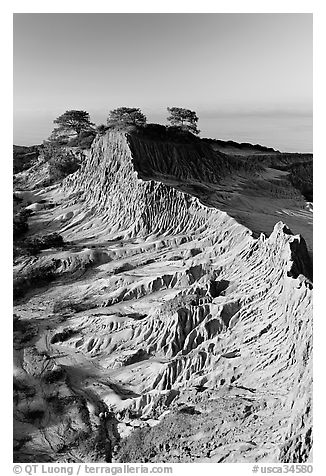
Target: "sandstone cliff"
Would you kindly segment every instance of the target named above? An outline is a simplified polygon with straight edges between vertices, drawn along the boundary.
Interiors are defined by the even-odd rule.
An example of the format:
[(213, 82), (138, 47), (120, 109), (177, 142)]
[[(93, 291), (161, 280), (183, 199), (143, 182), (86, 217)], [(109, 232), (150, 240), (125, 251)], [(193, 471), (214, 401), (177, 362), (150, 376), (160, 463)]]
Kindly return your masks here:
[[(110, 132), (94, 141), (90, 155), (79, 171), (65, 179), (63, 185), (44, 191), (43, 196), (56, 205), (49, 210), (39, 210), (32, 218), (32, 226), (60, 232), (68, 244), (64, 249), (46, 251), (17, 265), (17, 277), (50, 265), (55, 279), (52, 285), (36, 289), (16, 305), (16, 311), (33, 330), (30, 339), (22, 343), (18, 327), (17, 385), (24, 397), (17, 396), (17, 424), (25, 438), (17, 438), (18, 457), (36, 461), (39, 454), (44, 460), (99, 461), (113, 457), (118, 461), (168, 462), (249, 462), (260, 461), (306, 462), (311, 449), (311, 405), (312, 291), (310, 259), (305, 241), (298, 233), (303, 233), (310, 243), (311, 214), (301, 194), (285, 180), (285, 175), (267, 167), (252, 167), (246, 162), (215, 151), (203, 142), (151, 137), (137, 133)], [(46, 407), (45, 399), (62, 400), (62, 395), (69, 396), (71, 406), (64, 411), (65, 428), (58, 420), (59, 413)], [(57, 394), (50, 379), (44, 382), (45, 362), (52, 362), (49, 368), (60, 373)], [(41, 411), (32, 432), (21, 398), (29, 411)], [(43, 392), (27, 396), (19, 386), (35, 388), (41, 379)], [(71, 438), (73, 425), (78, 438)], [(74, 425), (72, 411), (79, 415)]]

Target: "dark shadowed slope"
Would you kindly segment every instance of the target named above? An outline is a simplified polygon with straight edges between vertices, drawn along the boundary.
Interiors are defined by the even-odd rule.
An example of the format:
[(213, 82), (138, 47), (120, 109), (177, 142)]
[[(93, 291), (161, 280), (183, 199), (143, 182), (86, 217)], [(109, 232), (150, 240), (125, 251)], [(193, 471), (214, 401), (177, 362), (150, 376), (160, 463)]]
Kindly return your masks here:
[[(272, 232), (275, 223), (280, 220), (284, 220), (292, 231), (303, 235), (311, 252), (312, 249), (312, 216), (311, 205), (302, 194), (302, 183), (306, 175), (308, 185), (312, 190), (312, 157), (308, 154), (279, 154), (243, 157), (224, 154), (209, 147), (205, 140), (193, 139), (193, 143), (187, 143), (188, 138), (156, 138), (148, 137), (146, 132), (142, 134), (131, 134), (128, 139), (136, 169), (142, 179), (153, 178), (199, 198), (204, 205), (225, 211), (239, 222), (246, 226), (258, 235), (262, 232), (268, 235)], [(300, 175), (296, 173), (299, 164), (303, 169)]]

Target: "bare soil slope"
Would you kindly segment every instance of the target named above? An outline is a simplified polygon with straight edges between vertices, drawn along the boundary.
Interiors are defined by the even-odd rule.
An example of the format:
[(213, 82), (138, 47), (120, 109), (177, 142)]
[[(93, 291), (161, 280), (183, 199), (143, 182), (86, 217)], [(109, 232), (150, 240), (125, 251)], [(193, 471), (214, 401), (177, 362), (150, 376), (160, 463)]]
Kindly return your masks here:
[[(195, 462), (306, 462), (311, 449), (311, 378), (312, 299), (311, 267), (306, 242), (299, 233), (311, 244), (311, 214), (302, 195), (286, 179), (286, 173), (264, 165), (249, 165), (242, 159), (219, 153), (199, 139), (169, 137), (136, 131), (129, 134), (110, 132), (94, 141), (90, 155), (79, 171), (67, 178), (62, 185), (38, 191), (37, 196), (53, 206), (35, 210), (30, 220), (30, 234), (40, 231), (60, 232), (66, 244), (59, 249), (44, 250), (36, 256), (17, 259), (15, 273), (17, 285), (24, 285), (15, 307), (15, 457), (16, 461), (66, 461)], [(36, 279), (45, 269), (49, 275), (48, 283)]]

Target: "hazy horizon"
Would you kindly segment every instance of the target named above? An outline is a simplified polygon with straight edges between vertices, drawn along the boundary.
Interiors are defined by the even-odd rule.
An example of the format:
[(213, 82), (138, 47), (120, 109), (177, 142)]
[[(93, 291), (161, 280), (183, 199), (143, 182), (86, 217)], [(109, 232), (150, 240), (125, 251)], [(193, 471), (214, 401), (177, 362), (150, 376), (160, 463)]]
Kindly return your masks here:
[(65, 111), (71, 109), (80, 109), (88, 111), (94, 123), (105, 123), (109, 110), (121, 106), (140, 107), (150, 122), (166, 123), (167, 106), (189, 107), (198, 113), (201, 136), (243, 142), (258, 143), (284, 151), (312, 152), (312, 14), (14, 14), (14, 143), (21, 145), (39, 144), (46, 139), (54, 128), (53, 120)]

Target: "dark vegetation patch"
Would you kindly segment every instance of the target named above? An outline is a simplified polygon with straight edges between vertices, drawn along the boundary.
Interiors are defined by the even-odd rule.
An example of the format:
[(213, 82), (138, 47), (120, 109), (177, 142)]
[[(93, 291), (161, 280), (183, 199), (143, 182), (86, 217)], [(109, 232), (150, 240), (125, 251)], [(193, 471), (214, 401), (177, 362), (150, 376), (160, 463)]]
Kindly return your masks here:
[(289, 175), (289, 179), (293, 186), (299, 190), (308, 202), (313, 202), (313, 166), (312, 162), (300, 163), (291, 165), (288, 169), (290, 173)]
[(38, 254), (41, 250), (45, 250), (45, 249), (62, 247), (64, 244), (63, 236), (55, 232), (49, 234), (41, 235), (37, 235), (32, 237), (25, 240), (25, 245), (26, 249), (29, 254), (34, 255)]
[[(290, 182), (294, 188), (300, 191), (307, 201), (313, 202), (313, 159), (312, 154), (282, 153), (270, 154), (254, 155), (246, 157), (234, 156), (230, 156), (230, 160), (232, 161), (235, 168), (243, 168), (248, 172), (257, 172), (265, 170), (268, 167), (283, 171), (289, 173), (282, 179), (270, 180), (270, 192), (274, 193), (278, 196), (283, 197), (287, 196), (288, 192), (286, 190), (287, 183)], [(254, 189), (258, 185), (257, 179), (253, 178), (252, 183)], [(260, 187), (259, 188), (259, 194), (268, 192)], [(266, 181), (264, 181), (264, 189), (266, 186)]]
[(78, 334), (78, 331), (75, 330), (70, 328), (65, 328), (60, 332), (56, 333), (51, 339), (51, 344), (53, 344), (66, 341), (76, 334)]
[[(48, 234), (40, 235), (36, 235), (32, 237), (24, 238), (21, 233), (17, 235), (17, 231), (14, 235), (14, 251), (13, 255), (15, 260), (23, 257), (36, 256), (43, 250), (51, 248), (62, 248), (65, 244), (62, 236), (56, 232)], [(27, 232), (28, 226), (26, 222), (27, 229), (26, 230)]]
[(152, 123), (140, 125), (124, 124), (118, 123), (120, 124), (100, 125), (97, 129), (98, 135), (104, 135), (108, 131), (118, 131), (140, 136), (144, 139), (145, 138), (152, 140), (163, 142), (167, 142), (186, 143), (191, 144), (200, 143), (201, 139), (192, 134), (187, 130), (177, 126), (168, 126)]
[(74, 300), (65, 299), (61, 299), (59, 300), (54, 302), (53, 305), (52, 312), (56, 314), (57, 313), (69, 314), (84, 311), (90, 309), (94, 307), (94, 303), (91, 302), (72, 301)]
[[(87, 408), (87, 403), (84, 397), (79, 396), (75, 395), (68, 395), (60, 398), (57, 394), (46, 396), (46, 403), (50, 406), (50, 410), (52, 414), (59, 414), (61, 418), (65, 413), (68, 413), (71, 408), (76, 409), (81, 417), (82, 421), (89, 427), (89, 412)], [(67, 375), (67, 383), (69, 383), (69, 379)], [(63, 369), (61, 370), (65, 373)]]
[(37, 162), (39, 154), (39, 145), (29, 146), (21, 146), (13, 145), (13, 173), (15, 174), (26, 170), (32, 166)]
[[(32, 436), (31, 435), (27, 435), (29, 436), (20, 437), (18, 441), (15, 437), (14, 439), (13, 446), (14, 454), (17, 453), (20, 455), (22, 454), (21, 451), (21, 450), (24, 446), (25, 445), (32, 440)], [(25, 462), (25, 459), (23, 459), (21, 460)]]
[(165, 125), (151, 123), (136, 127), (133, 129), (133, 133), (140, 135), (152, 140), (173, 142), (182, 143), (195, 144), (201, 142), (201, 140), (193, 134), (188, 131), (177, 126), (163, 126)]
[(313, 159), (311, 154), (280, 154), (272, 158), (268, 156), (267, 161), (269, 167), (288, 172), (288, 175), (284, 178), (288, 181), (304, 196), (306, 200), (312, 202), (313, 200)]
[(57, 266), (56, 262), (52, 260), (52, 262), (44, 264), (40, 266), (35, 267), (29, 266), (27, 270), (24, 274), (18, 276), (14, 279), (13, 290), (13, 295), (14, 299), (18, 299), (23, 297), (27, 292), (29, 290), (38, 287), (46, 286), (49, 283), (55, 279)]
[(14, 399), (17, 393), (22, 393), (25, 398), (29, 397), (33, 397), (36, 393), (36, 389), (34, 387), (27, 384), (23, 381), (18, 379), (14, 375), (13, 381), (13, 385)]
[(48, 185), (56, 182), (61, 180), (67, 176), (77, 171), (80, 167), (82, 160), (81, 154), (79, 154), (65, 148), (52, 143), (47, 143), (43, 145), (42, 153), (44, 161), (48, 162), (49, 166), (49, 181)]
[(38, 327), (32, 324), (30, 320), (21, 318), (20, 316), (14, 315), (13, 324), (13, 328), (14, 336), (13, 336), (15, 344), (24, 344), (34, 338), (38, 333)]
[(266, 166), (287, 172), (288, 172), (286, 179), (305, 197), (307, 201), (313, 201), (313, 158), (312, 154), (286, 153), (281, 153), (270, 156), (266, 156), (255, 158), (256, 161), (261, 159)]
[(36, 410), (31, 410), (25, 413), (24, 416), (26, 420), (33, 423), (37, 420), (41, 420), (44, 416), (45, 413), (44, 410), (38, 409), (34, 409)]
[(189, 406), (185, 405), (187, 406), (182, 406), (179, 410), (180, 413), (184, 413), (190, 415), (199, 415), (201, 413), (192, 406)]
[(13, 236), (14, 240), (19, 238), (23, 236), (28, 230), (28, 218), (31, 214), (30, 210), (23, 209), (14, 214), (13, 219)]
[(79, 135), (69, 140), (67, 144), (68, 147), (76, 147), (82, 149), (90, 149), (91, 146), (96, 136), (96, 131), (92, 130), (88, 130), (90, 131), (83, 131), (79, 133)]
[(205, 139), (201, 139), (206, 142), (215, 146), (218, 146), (221, 151), (223, 151), (223, 149), (227, 149), (231, 147), (234, 148), (239, 149), (240, 151), (244, 150), (249, 152), (252, 151), (252, 152), (256, 151), (266, 153), (274, 153), (279, 152), (274, 149), (270, 147), (263, 146), (258, 144), (242, 143), (238, 143), (232, 140), (226, 141), (216, 139), (204, 138)]
[(42, 186), (49, 186), (61, 180), (67, 176), (75, 172), (79, 169), (83, 159), (82, 151), (90, 149), (96, 135), (96, 130), (91, 130), (87, 131), (82, 131), (75, 137), (63, 136), (52, 138), (48, 141), (44, 141), (42, 145), (28, 147), (22, 146), (14, 146), (13, 152), (14, 174), (30, 169), (37, 174), (38, 167), (46, 164), (50, 165), (47, 171), (48, 177), (42, 182)]
[[(287, 166), (289, 166), (301, 163), (312, 163), (313, 159), (313, 154), (295, 153), (280, 153), (273, 155), (267, 155), (266, 158), (270, 165), (268, 166), (281, 170), (287, 170)], [(263, 157), (265, 161), (265, 156), (263, 156)]]
[(57, 381), (63, 380), (66, 376), (66, 374), (64, 370), (60, 367), (49, 371), (44, 372), (44, 373), (42, 376), (42, 380), (47, 383), (49, 384), (59, 382)]

